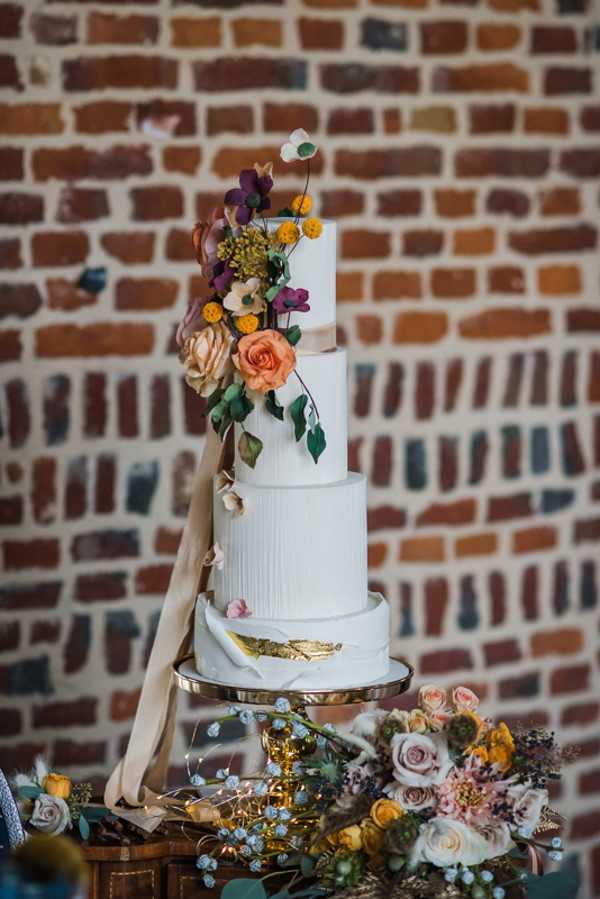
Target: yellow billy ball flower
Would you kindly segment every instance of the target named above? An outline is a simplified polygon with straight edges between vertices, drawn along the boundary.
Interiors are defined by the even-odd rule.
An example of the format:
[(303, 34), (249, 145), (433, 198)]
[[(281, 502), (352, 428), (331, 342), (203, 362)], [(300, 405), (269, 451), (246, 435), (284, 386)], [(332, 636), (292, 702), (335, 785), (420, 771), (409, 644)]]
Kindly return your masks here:
[(312, 210), (312, 197), (309, 195), (296, 195), (290, 205), (291, 211), (296, 215), (305, 216)]
[(251, 313), (237, 318), (236, 321), (236, 326), (239, 331), (244, 334), (250, 334), (255, 332), (258, 328), (259, 320), (257, 316)]
[(300, 235), (297, 225), (292, 221), (284, 221), (277, 229), (275, 235), (278, 242), (288, 245), (296, 243), (299, 239)]
[(311, 239), (315, 239), (319, 237), (323, 230), (322, 222), (317, 218), (310, 218), (303, 221), (302, 229), (305, 236)]
[(204, 305), (202, 312), (204, 319), (209, 323), (217, 323), (223, 317), (223, 308), (218, 302), (211, 301)]

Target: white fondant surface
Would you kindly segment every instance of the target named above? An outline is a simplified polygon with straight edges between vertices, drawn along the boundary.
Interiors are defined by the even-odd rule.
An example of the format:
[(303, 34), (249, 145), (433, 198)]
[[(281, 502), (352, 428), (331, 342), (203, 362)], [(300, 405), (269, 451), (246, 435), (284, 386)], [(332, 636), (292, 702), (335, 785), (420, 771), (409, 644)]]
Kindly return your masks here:
[(292, 401), (303, 392), (304, 388), (293, 372), (283, 386), (276, 391), (277, 400), (285, 409), (283, 422), (275, 418), (265, 409), (265, 398), (259, 394), (251, 394), (255, 407), (244, 422), (245, 429), (263, 440), (263, 449), (253, 470), (238, 457), (237, 445), (241, 431), (240, 424), (235, 427), (236, 460), (235, 467), (237, 480), (253, 484), (281, 486), (323, 484), (344, 480), (347, 475), (347, 363), (345, 350), (339, 349), (329, 352), (306, 356), (298, 355), (296, 368), (316, 402), (327, 445), (316, 464), (307, 449), (306, 434), (299, 442), (295, 440), (293, 423), (287, 411)]
[(214, 569), (215, 605), (223, 613), (233, 599), (244, 599), (254, 616), (276, 620), (322, 618), (355, 613), (364, 609), (367, 586), (366, 485), (364, 476), (350, 473), (345, 480), (327, 485), (295, 487), (257, 486), (236, 481), (234, 490), (245, 500), (246, 513), (239, 517), (226, 510), (221, 495), (214, 493), (214, 539), (224, 550), (224, 563), (221, 570)]
[[(377, 594), (369, 594), (367, 604), (357, 613), (325, 618), (307, 618), (303, 620), (271, 620), (262, 618), (228, 619), (201, 594), (196, 604), (194, 650), (198, 671), (207, 678), (232, 685), (270, 689), (318, 689), (345, 688), (369, 683), (385, 676), (389, 665), (389, 608), (384, 598)], [(252, 657), (246, 655), (228, 635), (228, 631), (241, 635), (283, 643), (293, 640), (316, 640), (341, 645), (340, 649), (324, 659), (298, 661), (269, 656)]]
[[(336, 322), (336, 222), (322, 218), (323, 231), (318, 239), (310, 239), (303, 236), (289, 256), (290, 278), (288, 286), (296, 289), (303, 288), (309, 291), (310, 312), (296, 313), (291, 315), (291, 324), (298, 324), (303, 328), (314, 328)], [(267, 219), (269, 230), (276, 230), (281, 223), (290, 219), (278, 218)]]

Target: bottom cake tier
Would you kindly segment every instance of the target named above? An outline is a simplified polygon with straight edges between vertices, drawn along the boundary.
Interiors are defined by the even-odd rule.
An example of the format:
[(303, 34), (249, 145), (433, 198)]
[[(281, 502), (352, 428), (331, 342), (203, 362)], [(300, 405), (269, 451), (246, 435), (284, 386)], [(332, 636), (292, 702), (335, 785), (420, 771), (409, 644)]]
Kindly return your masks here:
[(201, 594), (197, 600), (195, 620), (194, 650), (197, 670), (206, 678), (222, 683), (243, 687), (262, 687), (269, 690), (319, 689), (346, 688), (368, 684), (386, 675), (389, 664), (389, 607), (382, 595), (369, 593), (365, 610), (356, 613), (332, 618), (275, 621), (263, 618), (228, 618), (216, 609), (208, 594)]

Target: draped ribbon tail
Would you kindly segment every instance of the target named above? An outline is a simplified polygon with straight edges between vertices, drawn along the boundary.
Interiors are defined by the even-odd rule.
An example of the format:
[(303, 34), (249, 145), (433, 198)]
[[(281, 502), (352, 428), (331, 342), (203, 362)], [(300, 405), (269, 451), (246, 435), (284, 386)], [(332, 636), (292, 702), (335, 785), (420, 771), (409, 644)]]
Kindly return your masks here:
[(213, 431), (209, 430), (201, 460), (196, 473), (187, 517), (166, 596), (162, 608), (153, 647), (150, 656), (126, 753), (114, 769), (106, 785), (104, 798), (106, 806), (119, 815), (117, 804), (123, 798), (131, 807), (155, 807), (161, 805), (160, 794), (165, 785), (176, 720), (177, 692), (173, 677), (173, 663), (190, 647), (193, 612), (197, 594), (206, 586), (209, 571), (201, 565), (212, 540), (212, 478), (222, 468), (226, 449)]
[(318, 327), (307, 329), (302, 329), (302, 334), (299, 342), (297, 346), (297, 354), (302, 355), (315, 354), (335, 350), (337, 345), (337, 340), (336, 323), (332, 322)]

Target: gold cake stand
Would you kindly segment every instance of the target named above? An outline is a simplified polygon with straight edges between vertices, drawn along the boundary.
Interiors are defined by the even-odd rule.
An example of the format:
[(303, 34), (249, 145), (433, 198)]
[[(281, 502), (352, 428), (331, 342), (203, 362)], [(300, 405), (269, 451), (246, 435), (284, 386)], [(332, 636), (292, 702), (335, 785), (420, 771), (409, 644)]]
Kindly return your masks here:
[[(194, 657), (189, 655), (174, 664), (174, 675), (176, 684), (181, 690), (210, 700), (234, 702), (253, 705), (272, 706), (280, 696), (288, 699), (292, 712), (306, 718), (306, 706), (335, 706), (368, 702), (398, 696), (409, 689), (414, 673), (413, 666), (399, 659), (391, 658), (387, 675), (369, 684), (342, 689), (302, 690), (270, 690), (260, 687), (254, 688), (242, 687), (215, 681), (205, 677), (196, 670)], [(265, 799), (265, 803), (288, 809), (292, 815), (290, 832), (303, 836), (313, 833), (318, 817), (316, 810), (297, 807), (295, 797), (302, 784), (302, 777), (297, 774), (295, 763), (312, 754), (316, 747), (316, 739), (312, 733), (303, 738), (294, 737), (291, 724), (282, 729), (276, 730), (271, 726), (265, 727), (261, 736), (263, 748), (269, 761), (275, 761), (281, 767), (281, 774)], [(272, 838), (271, 847), (275, 853), (283, 848)]]

